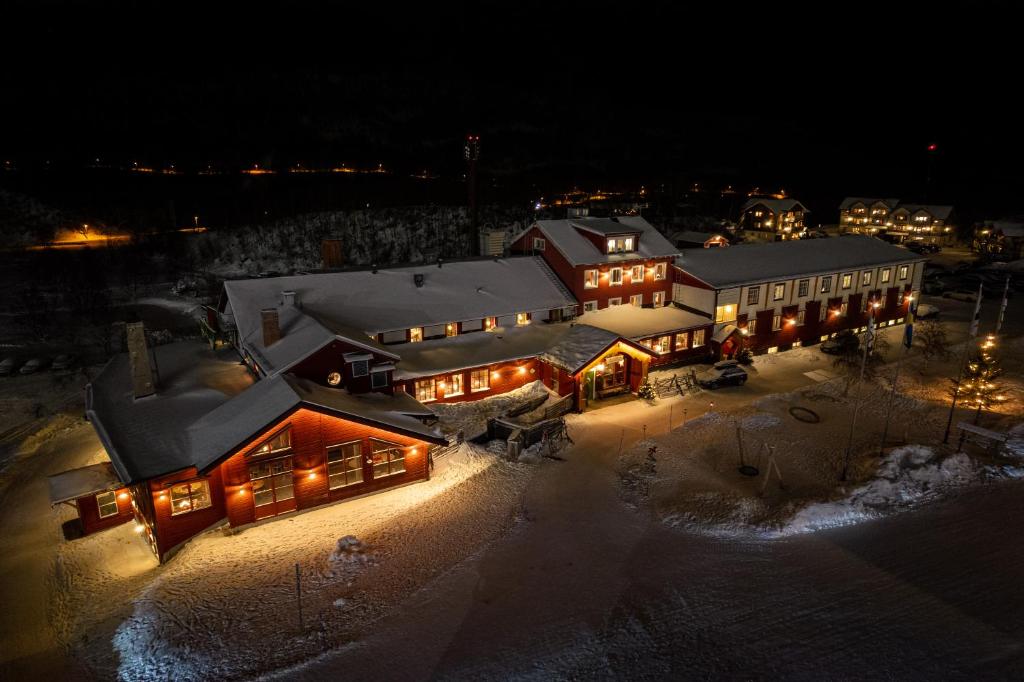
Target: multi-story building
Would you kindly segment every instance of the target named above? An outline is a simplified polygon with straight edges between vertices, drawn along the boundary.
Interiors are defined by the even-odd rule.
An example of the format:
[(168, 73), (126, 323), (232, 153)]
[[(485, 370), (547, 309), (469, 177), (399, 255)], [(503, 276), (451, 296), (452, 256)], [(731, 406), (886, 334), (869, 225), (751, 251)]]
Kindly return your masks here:
[(879, 235), (893, 242), (916, 241), (931, 243), (949, 243), (955, 239), (954, 209), (950, 205), (928, 205), (904, 203), (899, 199), (885, 198), (846, 197), (840, 205), (840, 229), (859, 234)]
[(712, 351), (722, 352), (728, 341), (730, 350), (742, 343), (756, 352), (774, 352), (821, 341), (843, 329), (863, 329), (871, 315), (881, 327), (904, 322), (909, 304), (920, 288), (925, 258), (870, 237), (848, 237), (837, 239), (802, 240), (798, 242), (739, 245), (725, 249), (689, 250), (678, 259), (674, 299), (679, 305), (713, 311), (715, 326)]
[(975, 225), (972, 248), (987, 259), (1002, 261), (1012, 261), (1021, 259), (1024, 255), (1024, 220), (1018, 218), (1014, 219), (990, 220)]
[(800, 202), (794, 199), (762, 198), (750, 198), (741, 209), (739, 224), (741, 235), (746, 241), (773, 241), (799, 238), (806, 230), (805, 217), (809, 210)]

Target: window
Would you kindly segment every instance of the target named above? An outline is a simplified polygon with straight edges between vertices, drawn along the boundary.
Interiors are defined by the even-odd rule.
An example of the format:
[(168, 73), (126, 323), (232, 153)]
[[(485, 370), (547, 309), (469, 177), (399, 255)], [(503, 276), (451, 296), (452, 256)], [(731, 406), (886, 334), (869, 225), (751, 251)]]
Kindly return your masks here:
[(695, 347), (704, 346), (704, 340), (705, 330), (701, 329), (693, 331), (693, 341), (692, 346)]
[(371, 388), (382, 388), (388, 386), (387, 371), (376, 371), (376, 370), (371, 373)]
[(773, 291), (773, 300), (777, 301), (784, 299), (785, 295), (785, 284), (775, 284)]
[(366, 376), (369, 372), (368, 360), (359, 360), (351, 362), (352, 374), (353, 377), (361, 377)]
[(266, 441), (251, 453), (252, 456), (264, 455), (289, 449), (291, 447), (290, 440), (290, 428), (286, 428)]
[(584, 288), (589, 289), (599, 287), (599, 271), (596, 269), (589, 269), (584, 271)]
[(435, 380), (431, 378), (432, 379), (423, 379), (415, 381), (415, 391), (416, 399), (421, 402), (428, 402), (436, 399), (436, 393)]
[(779, 331), (781, 328), (781, 319), (782, 319), (780, 314), (774, 314), (772, 320), (772, 331)]
[(903, 265), (899, 267), (899, 279), (903, 280), (907, 279), (908, 273), (908, 265)]
[(109, 491), (95, 495), (99, 511), (99, 518), (102, 519), (118, 515), (118, 509), (116, 491)]
[(848, 273), (842, 275), (841, 286), (842, 289), (849, 289), (852, 285), (852, 274)]
[(409, 338), (410, 342), (423, 342), (423, 328), (421, 327), (410, 328), (409, 334), (410, 334)]
[(750, 306), (757, 305), (759, 301), (759, 297), (760, 287), (750, 288), (749, 287), (747, 295), (747, 305)]
[(592, 312), (597, 310), (597, 301), (584, 301), (583, 306), (584, 312)]
[(820, 293), (829, 293), (831, 289), (832, 276), (825, 276), (821, 278), (821, 282)]
[(475, 370), (471, 372), (471, 392), (477, 392), (489, 390), (489, 383), (490, 375), (487, 369), (480, 370)]
[(453, 337), (458, 335), (459, 331), (458, 327), (458, 323), (453, 322), (445, 324), (445, 335), (448, 337)]
[(396, 444), (370, 439), (372, 453), (373, 471), (373, 478), (376, 479), (405, 472), (404, 458), (405, 454), (404, 448)]
[(172, 516), (182, 514), (212, 506), (209, 484), (205, 479), (190, 482), (177, 484), (171, 487), (171, 496)]
[(530, 324), (530, 313), (516, 313), (516, 326), (524, 326)]
[(798, 281), (798, 297), (805, 297), (808, 295), (809, 285), (809, 279), (804, 279)]
[(634, 250), (634, 237), (618, 237), (616, 238), (608, 238), (607, 243), (608, 249), (607, 253), (611, 254), (623, 252), (630, 252)]
[(666, 263), (656, 263), (654, 270), (654, 280), (666, 280), (667, 267)]
[(642, 282), (644, 278), (644, 265), (635, 265), (631, 267), (631, 275), (630, 273), (631, 282)]
[(332, 490), (364, 482), (362, 448), (362, 441), (356, 441), (327, 448), (329, 488)]
[(871, 281), (872, 273), (871, 271), (864, 271), (862, 274), (862, 286), (866, 286), (870, 285)]
[(732, 304), (728, 304), (726, 305), (716, 307), (716, 315), (715, 319), (716, 323), (721, 323), (736, 320), (736, 306)]
[(756, 329), (757, 319), (748, 319), (746, 328), (748, 335), (752, 335), (756, 334)]
[(610, 268), (609, 276), (610, 286), (618, 286), (622, 285), (623, 281), (623, 272), (621, 267)]
[(882, 284), (890, 282), (891, 268), (886, 268), (881, 270), (880, 281)]
[(688, 348), (688, 332), (675, 333), (675, 351), (684, 350)]
[(847, 314), (848, 306), (848, 302), (845, 301), (840, 304), (840, 306), (839, 310), (840, 316), (844, 316)]
[(544, 251), (546, 247), (546, 241), (544, 238), (534, 237), (533, 240), (533, 246), (534, 250)]
[(757, 211), (754, 211), (754, 216), (759, 218), (763, 216), (763, 211), (759, 210), (755, 210)]
[(668, 354), (671, 350), (671, 335), (664, 335), (651, 340), (650, 348), (659, 354)]
[(630, 295), (630, 304), (636, 307), (641, 307), (643, 303), (643, 294), (638, 294), (636, 295)]
[(769, 354), (773, 354), (778, 352), (778, 347), (776, 346), (772, 346), (767, 349), (767, 353)]
[(464, 394), (463, 379), (463, 375), (460, 373), (449, 375), (449, 377), (446, 388), (446, 396), (456, 396)]
[(805, 310), (799, 310), (797, 313), (797, 325), (804, 325), (805, 321)]
[(622, 301), (621, 297), (616, 297), (612, 298), (608, 298), (608, 306), (616, 306), (621, 305)]
[(327, 377), (327, 381), (328, 385), (332, 386), (336, 386), (340, 385), (342, 378), (341, 374), (337, 372), (330, 372)]
[(653, 294), (653, 305), (656, 307), (660, 307), (664, 306), (665, 300), (665, 291), (655, 291)]

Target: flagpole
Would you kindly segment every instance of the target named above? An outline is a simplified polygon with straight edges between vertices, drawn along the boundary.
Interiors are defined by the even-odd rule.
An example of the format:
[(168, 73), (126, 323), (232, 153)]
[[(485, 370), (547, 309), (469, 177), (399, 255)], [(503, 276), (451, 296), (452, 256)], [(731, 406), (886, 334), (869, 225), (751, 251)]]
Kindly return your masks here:
[(1008, 297), (1008, 293), (1011, 277), (1007, 275), (1004, 288), (1004, 292), (1001, 303), (999, 313), (995, 330), (995, 334), (998, 335), (1004, 320)]
[(976, 338), (979, 325), (983, 283), (979, 283), (979, 287), (975, 310), (969, 329), (969, 338), (965, 341), (964, 352), (959, 362), (957, 378), (954, 384), (954, 390), (949, 414), (943, 440), (943, 444), (948, 444), (949, 436), (953, 419), (959, 391), (959, 387), (962, 380), (963, 369), (966, 363), (971, 344), (972, 339)]

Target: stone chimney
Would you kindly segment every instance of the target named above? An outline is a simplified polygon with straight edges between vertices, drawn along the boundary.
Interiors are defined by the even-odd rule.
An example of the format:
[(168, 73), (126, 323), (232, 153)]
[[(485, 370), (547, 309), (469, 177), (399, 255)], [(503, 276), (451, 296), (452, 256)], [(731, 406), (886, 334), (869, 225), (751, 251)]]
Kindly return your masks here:
[(156, 390), (155, 380), (145, 334), (145, 328), (143, 322), (134, 322), (126, 324), (126, 334), (133, 393), (135, 399), (137, 399), (154, 394)]
[(264, 347), (268, 347), (280, 340), (281, 334), (278, 312), (276, 308), (261, 309), (263, 343)]

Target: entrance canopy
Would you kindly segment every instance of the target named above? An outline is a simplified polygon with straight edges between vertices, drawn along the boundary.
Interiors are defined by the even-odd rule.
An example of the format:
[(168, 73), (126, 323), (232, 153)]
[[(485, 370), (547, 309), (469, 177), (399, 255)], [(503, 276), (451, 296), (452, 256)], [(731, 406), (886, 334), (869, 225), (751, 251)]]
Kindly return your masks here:
[(109, 461), (67, 471), (48, 477), (51, 506), (90, 495), (117, 489), (124, 486), (113, 468), (113, 464)]
[(655, 356), (651, 351), (636, 343), (609, 331), (582, 324), (576, 324), (557, 344), (551, 347), (539, 357), (543, 360), (564, 369), (573, 375), (589, 369), (610, 354), (624, 353), (638, 360), (649, 360)]
[(730, 336), (738, 331), (738, 328), (734, 325), (730, 324), (726, 324), (715, 332), (711, 340), (720, 344), (726, 340)]

